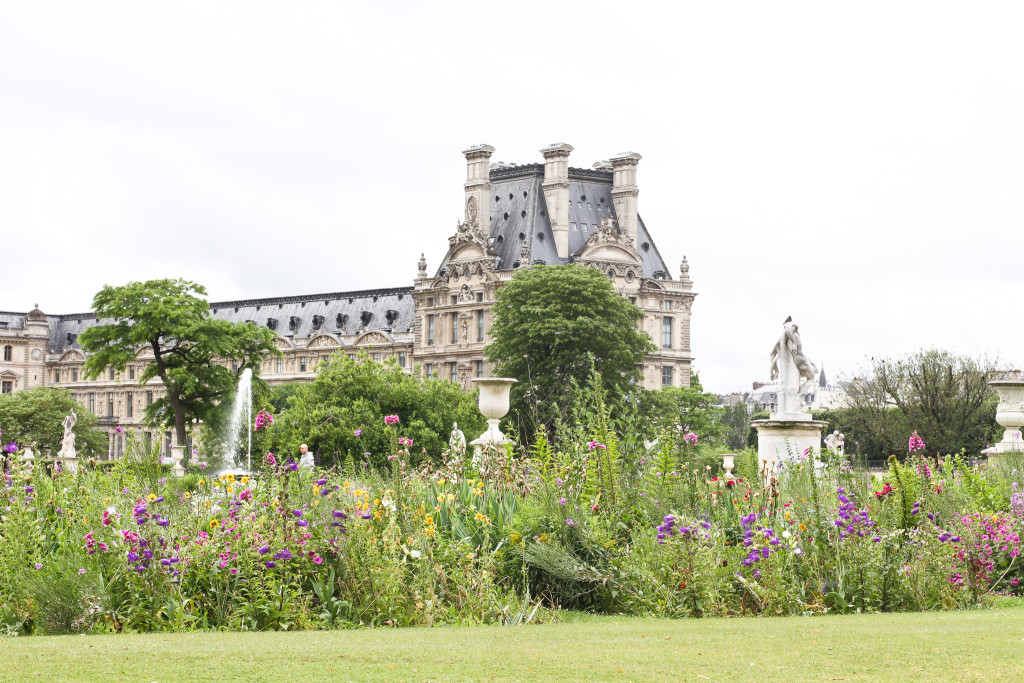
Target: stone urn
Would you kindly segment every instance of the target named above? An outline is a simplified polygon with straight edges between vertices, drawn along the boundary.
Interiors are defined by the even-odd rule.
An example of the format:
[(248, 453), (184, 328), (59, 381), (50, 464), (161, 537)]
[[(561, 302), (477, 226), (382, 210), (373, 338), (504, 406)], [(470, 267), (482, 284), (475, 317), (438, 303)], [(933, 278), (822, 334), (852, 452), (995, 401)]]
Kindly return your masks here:
[(500, 432), (499, 425), (500, 419), (506, 415), (510, 406), (510, 388), (518, 380), (511, 378), (476, 378), (471, 380), (479, 389), (478, 406), (480, 411), (487, 420), (488, 428), (481, 436), (472, 442), (474, 446), (487, 444), (504, 445), (510, 441)]
[(1021, 432), (1024, 427), (1024, 374), (1019, 370), (991, 373), (988, 384), (997, 392), (999, 399), (996, 416), (996, 422), (1005, 429), (1002, 439), (991, 447), (982, 451), (993, 461), (998, 460), (1001, 454), (1013, 452), (1024, 452), (1024, 439)]
[(183, 476), (185, 473), (182, 463), (184, 456), (183, 446), (173, 445), (171, 447), (171, 458), (173, 462), (173, 473), (177, 476)]

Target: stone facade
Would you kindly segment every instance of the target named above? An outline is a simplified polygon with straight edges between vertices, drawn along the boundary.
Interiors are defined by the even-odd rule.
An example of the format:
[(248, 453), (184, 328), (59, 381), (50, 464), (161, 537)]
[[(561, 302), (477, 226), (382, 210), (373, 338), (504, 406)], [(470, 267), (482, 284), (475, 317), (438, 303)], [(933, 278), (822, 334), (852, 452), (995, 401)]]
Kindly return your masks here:
[[(353, 355), (362, 348), (378, 361), (392, 358), (408, 371), (451, 380), (470, 388), (469, 379), (491, 374), (483, 350), (490, 340), (491, 310), (498, 289), (522, 267), (576, 263), (599, 269), (644, 312), (641, 324), (658, 347), (644, 365), (644, 387), (690, 385), (690, 315), (694, 294), (685, 257), (674, 280), (639, 214), (636, 175), (640, 154), (626, 153), (584, 169), (568, 167), (572, 146), (558, 143), (541, 150), (544, 164), (509, 165), (489, 162), (495, 148), (481, 144), (463, 152), (467, 162), (464, 218), (458, 222), (439, 267), (430, 275), (423, 255), (412, 287), (210, 303), (212, 315), (235, 322), (248, 321), (273, 329), (284, 358), (266, 360), (260, 372), (270, 384), (312, 380), (318, 364), (339, 351)], [(139, 427), (146, 404), (161, 395), (158, 379), (140, 387), (136, 379), (148, 361), (145, 351), (122, 373), (109, 373), (90, 381), (83, 380), (84, 353), (77, 344), (78, 333), (97, 322), (92, 314), (46, 315), (37, 307), (27, 314), (0, 312), (0, 387), (4, 393), (40, 386), (67, 387), (83, 407), (94, 412), (110, 435), (109, 456), (118, 457), (125, 447), (116, 425)], [(159, 439), (169, 446), (169, 434), (144, 433), (147, 439)]]

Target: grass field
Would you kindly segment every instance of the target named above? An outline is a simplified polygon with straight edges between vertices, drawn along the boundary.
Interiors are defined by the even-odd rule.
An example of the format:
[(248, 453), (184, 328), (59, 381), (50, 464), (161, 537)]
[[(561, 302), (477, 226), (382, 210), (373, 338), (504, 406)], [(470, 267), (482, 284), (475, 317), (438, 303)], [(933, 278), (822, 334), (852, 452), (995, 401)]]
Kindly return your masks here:
[(577, 616), (564, 623), (511, 627), (461, 627), (282, 633), (206, 633), (43, 637), (0, 639), (0, 681), (322, 681), (620, 680), (624, 681), (921, 680), (1024, 681), (1024, 606), (1007, 602), (998, 609), (954, 612), (757, 619), (667, 620)]

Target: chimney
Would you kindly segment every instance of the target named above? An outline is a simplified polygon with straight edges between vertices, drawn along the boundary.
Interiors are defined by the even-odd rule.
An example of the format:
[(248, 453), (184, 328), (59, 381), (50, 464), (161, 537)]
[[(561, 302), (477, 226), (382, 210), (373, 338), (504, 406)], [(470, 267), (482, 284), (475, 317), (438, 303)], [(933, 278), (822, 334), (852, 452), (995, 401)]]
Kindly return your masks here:
[(465, 184), (465, 223), (471, 226), (483, 227), (486, 235), (489, 231), (490, 221), (490, 209), (489, 198), (491, 187), (489, 179), (489, 159), (496, 149), (486, 143), (468, 148), (462, 152), (467, 160), (467, 180)]
[(556, 249), (559, 258), (569, 258), (569, 193), (568, 158), (574, 147), (559, 142), (541, 150), (545, 160), (545, 173), (542, 185)]
[(619, 226), (621, 233), (632, 238), (636, 245), (638, 226), (638, 216), (637, 203), (638, 189), (636, 183), (636, 167), (642, 157), (638, 154), (630, 152), (626, 152), (610, 159), (613, 170), (613, 180), (612, 197)]

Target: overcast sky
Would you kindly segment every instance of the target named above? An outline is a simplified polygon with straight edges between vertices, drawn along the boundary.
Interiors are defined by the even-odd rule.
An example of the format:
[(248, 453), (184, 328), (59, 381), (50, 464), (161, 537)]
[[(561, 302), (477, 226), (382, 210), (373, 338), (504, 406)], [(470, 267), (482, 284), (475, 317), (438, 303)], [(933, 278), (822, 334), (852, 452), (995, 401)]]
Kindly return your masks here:
[(0, 311), (86, 312), (101, 285), (180, 276), (204, 283), (215, 300), (411, 285), (421, 251), (435, 268), (462, 213), (466, 146), (485, 142), (497, 148), (493, 161), (539, 163), (541, 148), (559, 140), (575, 146), (569, 164), (582, 167), (626, 150), (639, 152), (639, 210), (675, 277), (686, 254), (698, 296), (693, 308), (692, 351), (705, 388), (720, 392), (743, 389), (768, 374), (768, 355), (788, 314), (800, 324), (806, 353), (832, 376), (853, 375), (873, 356), (892, 356), (931, 346), (998, 357), (1017, 368), (1024, 357), (1024, 261), (1024, 3), (765, 3), (529, 3), (4, 2), (0, 7)]

